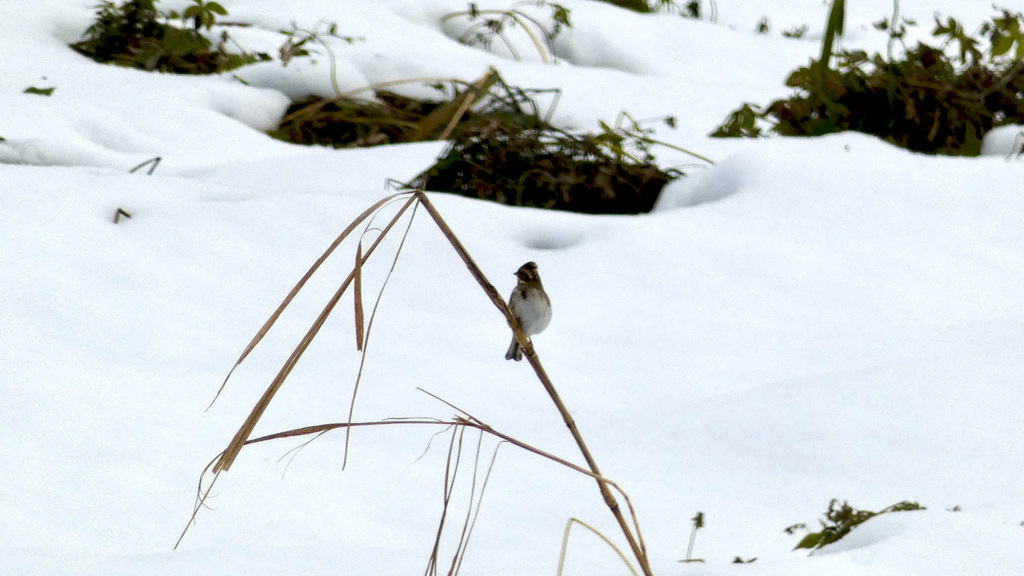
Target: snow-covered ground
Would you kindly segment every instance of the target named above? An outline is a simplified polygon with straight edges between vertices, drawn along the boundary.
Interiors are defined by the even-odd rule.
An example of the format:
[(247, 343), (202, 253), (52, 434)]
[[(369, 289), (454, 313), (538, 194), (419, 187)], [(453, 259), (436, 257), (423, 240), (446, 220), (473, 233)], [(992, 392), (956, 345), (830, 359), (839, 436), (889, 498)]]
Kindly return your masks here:
[[(857, 133), (813, 139), (713, 140), (705, 136), (743, 101), (762, 103), (789, 94), (783, 79), (817, 52), (828, 7), (818, 0), (717, 1), (718, 22), (635, 14), (587, 0), (564, 0), (574, 24), (556, 42), (557, 65), (546, 65), (527, 50), (521, 62), (453, 41), (459, 25), (440, 18), (467, 6), (460, 0), (224, 1), (232, 21), (253, 23), (230, 33), (244, 49), (275, 53), (292, 23), (309, 28), (322, 19), (360, 42), (332, 41), (342, 90), (403, 78), (454, 77), (472, 81), (493, 65), (514, 85), (563, 90), (554, 120), (563, 127), (589, 131), (625, 110), (638, 118), (674, 115), (679, 128), (657, 136), (717, 160), (667, 189), (655, 213), (637, 217), (598, 217), (512, 208), (440, 194), (430, 197), (499, 291), (509, 292), (517, 266), (535, 259), (554, 304), (554, 321), (533, 341), (603, 471), (631, 495), (656, 574), (859, 575), (1021, 574), (1024, 570), (1024, 452), (1018, 440), (1024, 396), (1024, 226), (1024, 162), (1004, 159), (1016, 131), (1007, 131), (976, 159), (916, 155)], [(262, 63), (219, 77), (179, 77), (99, 65), (67, 48), (92, 21), (94, 1), (41, 0), (4, 11), (0, 89), (0, 524), (0, 573), (42, 575), (233, 574), (416, 574), (427, 564), (441, 508), (449, 437), (436, 428), (399, 426), (354, 431), (347, 469), (341, 470), (345, 434), (334, 431), (293, 454), (301, 439), (251, 446), (221, 478), (178, 550), (170, 550), (189, 519), (201, 470), (227, 443), (352, 264), (356, 244), (343, 244), (232, 379), (215, 405), (204, 411), (240, 352), (300, 276), (354, 217), (388, 192), (385, 179), (407, 180), (430, 165), (443, 146), (431, 143), (346, 151), (297, 147), (264, 136), (294, 96), (332, 93), (328, 57)], [(354, 420), (415, 416), (450, 418), (454, 410), (416, 389), (428, 390), (514, 437), (575, 462), (582, 462), (561, 419), (526, 364), (502, 360), (511, 332), (432, 223), (418, 214), (374, 322)], [(593, 480), (506, 444), (499, 449), (462, 571), (466, 574), (554, 574), (566, 521), (578, 517), (626, 548)], [(272, 403), (255, 434), (346, 419), (358, 362), (348, 295)], [(801, 521), (813, 528), (833, 497), (872, 511), (909, 499), (928, 510), (879, 516), (809, 557), (783, 529)], [(625, 574), (627, 570), (605, 544), (581, 529), (570, 538), (566, 574)], [(886, 37), (869, 25), (893, 10), (887, 0), (850, 1), (845, 46), (884, 49)], [(926, 36), (936, 10), (973, 26), (992, 13), (988, 1), (901, 2)], [(467, 508), (476, 436), (468, 434), (450, 521), (460, 525)], [(365, 269), (363, 295), (377, 295), (400, 239), (394, 234)], [(707, 516), (693, 551), (704, 564), (681, 564), (696, 511)], [(692, 165), (692, 158), (666, 150), (658, 156), (665, 165)], [(152, 175), (128, 170), (155, 155), (163, 160)], [(488, 465), (496, 443), (485, 437), (480, 467)], [(802, 40), (784, 38), (780, 31), (807, 24)], [(29, 86), (56, 88), (50, 97), (22, 93)], [(452, 555), (454, 530), (443, 543), (442, 564)], [(772, 33), (754, 33), (765, 15)], [(119, 207), (132, 217), (112, 222)]]

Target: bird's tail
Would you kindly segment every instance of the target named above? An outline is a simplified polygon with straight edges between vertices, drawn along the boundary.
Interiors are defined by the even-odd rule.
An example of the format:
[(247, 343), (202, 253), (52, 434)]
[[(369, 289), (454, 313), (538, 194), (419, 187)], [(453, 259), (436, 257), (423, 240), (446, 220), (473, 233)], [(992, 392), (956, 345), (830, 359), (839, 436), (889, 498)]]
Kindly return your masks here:
[(508, 350), (505, 356), (506, 360), (510, 360), (521, 361), (523, 356), (522, 349), (515, 337), (513, 335), (512, 341)]

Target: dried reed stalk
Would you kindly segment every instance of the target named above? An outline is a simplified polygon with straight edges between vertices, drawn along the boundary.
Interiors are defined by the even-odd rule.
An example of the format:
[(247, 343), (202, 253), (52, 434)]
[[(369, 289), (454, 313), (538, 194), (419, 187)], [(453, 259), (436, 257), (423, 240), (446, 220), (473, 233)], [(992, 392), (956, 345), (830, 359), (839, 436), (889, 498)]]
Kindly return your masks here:
[[(419, 204), (413, 204), (410, 218), (394, 256), (391, 266), (387, 274), (376, 299), (367, 324), (365, 328), (365, 335), (358, 341), (361, 354), (360, 361), (352, 393), (348, 415), (348, 422), (352, 421), (354, 413), (356, 400), (364, 371), (367, 354), (367, 346), (378, 308), (382, 299), (383, 292), (397, 265), (398, 259), (404, 246)], [(355, 292), (356, 306), (357, 330), (362, 328), (361, 297), (358, 284)], [(343, 458), (342, 469), (346, 468), (348, 459), (351, 431), (347, 428)], [(358, 260), (353, 272), (358, 278), (361, 265)], [(401, 212), (392, 219), (392, 225), (400, 218)], [(391, 224), (382, 232), (381, 238), (390, 230)], [(360, 244), (357, 251), (361, 251)]]
[(357, 351), (363, 351), (364, 339), (364, 319), (362, 299), (362, 259), (363, 257), (361, 241), (357, 247), (355, 263), (353, 268), (354, 274), (353, 278), (354, 312), (356, 347)]
[[(246, 440), (244, 445), (248, 445), (283, 439), (310, 436), (317, 437), (331, 431), (364, 427), (398, 426), (402, 425), (460, 427), (476, 429), (517, 447), (563, 466), (581, 474), (588, 476), (615, 489), (623, 498), (631, 514), (633, 522), (637, 523), (635, 510), (627, 493), (613, 480), (597, 475), (585, 468), (493, 428), (478, 418), (469, 414), (447, 402), (440, 400), (463, 414), (449, 420), (444, 420), (433, 418), (416, 418), (394, 419), (364, 422), (349, 422), (329, 423), (302, 427), (274, 433)], [(226, 452), (222, 451), (205, 466), (200, 476), (200, 485), (197, 490), (196, 503), (190, 519), (174, 547), (177, 548), (202, 508), (219, 474), (215, 474), (209, 485), (202, 487), (202, 480)]]
[(427, 197), (422, 191), (416, 191), (416, 196), (466, 265), (470, 272), (487, 294), (495, 305), (505, 316), (533, 369), (561, 415), (590, 469), (591, 475), (595, 477), (604, 500), (616, 519), (645, 576), (652, 576), (646, 549), (638, 525), (634, 526), (636, 533), (629, 526), (616, 500), (571, 415), (544, 369), (529, 339), (520, 327), (518, 322), (497, 290), (487, 279), (464, 247)]
[[(410, 197), (367, 250), (365, 256), (358, 255), (353, 270), (339, 288), (297, 346), (225, 450), (211, 462), (214, 477), (204, 494), (201, 487), (196, 507), (185, 532), (194, 521), (219, 473), (228, 470), (244, 446), (250, 443), (284, 437), (323, 433), (334, 428), (351, 428), (362, 425), (403, 424), (443, 424), (473, 427), (560, 463), (595, 479), (605, 502), (616, 519), (645, 576), (652, 576), (646, 549), (633, 507), (623, 490), (601, 473), (575, 422), (540, 362), (531, 342), (497, 290), (487, 279), (473, 259), (423, 191), (418, 190), (389, 196), (375, 203), (352, 222), (305, 274), (248, 345), (218, 391), (219, 396), (231, 374), (261, 340), (305, 283), (341, 242), (364, 220), (387, 203), (406, 194)], [(383, 239), (413, 203), (423, 206), (465, 264), (471, 274), (506, 319), (530, 364), (561, 415), (583, 456), (589, 470), (524, 444), (509, 436), (499, 433), (474, 417), (458, 418), (453, 422), (441, 422), (434, 420), (406, 420), (359, 424), (351, 422), (344, 423), (309, 427), (250, 440), (251, 433), (273, 398), (353, 280), (360, 276), (360, 269)], [(613, 493), (613, 488), (624, 497), (633, 521), (632, 527), (627, 521)], [(358, 311), (361, 298), (356, 298), (357, 316), (361, 316)], [(365, 341), (363, 348), (365, 360)]]
[[(236, 458), (272, 399), (316, 335), (356, 275), (355, 269), (342, 284), (303, 337), (239, 430), (213, 469), (214, 473), (228, 470)], [(263, 337), (312, 274), (347, 235), (367, 217), (386, 203), (403, 194), (395, 194), (379, 201), (358, 217), (314, 264), (290, 293), (248, 346), (234, 366), (237, 367)], [(388, 224), (367, 251), (361, 262), (365, 262), (405, 211), (415, 202), (417, 197), (413, 194)]]
[[(210, 404), (212, 406), (223, 391), (234, 371), (259, 343), (274, 324), (284, 310), (291, 302), (309, 279), (322, 264), (355, 228), (384, 205), (408, 193), (402, 192), (383, 198), (368, 208), (347, 226), (344, 230), (314, 263), (294, 287), (251, 340), (228, 373)], [(409, 208), (407, 203), (403, 210)]]

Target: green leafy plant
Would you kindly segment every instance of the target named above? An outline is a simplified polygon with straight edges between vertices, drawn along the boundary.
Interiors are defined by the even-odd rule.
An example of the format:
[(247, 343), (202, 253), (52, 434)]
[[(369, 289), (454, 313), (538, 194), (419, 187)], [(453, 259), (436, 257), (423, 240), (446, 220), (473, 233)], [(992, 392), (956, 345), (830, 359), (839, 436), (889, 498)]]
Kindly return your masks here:
[[(517, 27), (523, 31), (529, 39), (544, 63), (552, 63), (556, 61), (554, 54), (553, 41), (564, 28), (571, 28), (570, 12), (565, 6), (545, 0), (526, 0), (512, 4), (505, 10), (479, 9), (475, 3), (470, 3), (467, 10), (447, 14), (442, 17), (442, 22), (460, 18), (468, 19), (471, 24), (457, 40), (468, 45), (479, 45), (489, 50), (495, 39), (500, 39), (516, 61), (521, 59), (519, 52), (507, 34), (510, 29)], [(546, 25), (537, 18), (522, 9), (528, 6), (545, 7), (550, 9), (550, 24)]]
[(204, 2), (201, 0), (194, 0), (194, 4), (185, 9), (182, 15), (182, 20), (187, 22), (191, 19), (195, 32), (203, 28), (210, 30), (216, 22), (216, 15), (226, 16), (228, 12), (221, 4), (212, 1), (208, 2)]
[(689, 540), (685, 559), (684, 559), (679, 562), (688, 563), (704, 563), (703, 559), (692, 557), (693, 548), (695, 543), (696, 535), (698, 530), (704, 528), (704, 516), (703, 512), (698, 511), (693, 519), (691, 519), (693, 526)]
[[(223, 33), (219, 44), (215, 46), (200, 30), (210, 30), (216, 23), (216, 15), (226, 15), (227, 11), (218, 3), (198, 0), (181, 15), (174, 12), (162, 13), (156, 9), (154, 0), (129, 0), (119, 5), (107, 0), (97, 6), (96, 20), (85, 32), (84, 39), (71, 45), (73, 49), (101, 63), (108, 63), (154, 71), (195, 74), (220, 73), (249, 63), (271, 59), (267, 54), (233, 53), (226, 49), (227, 33)], [(180, 28), (170, 24), (179, 18), (192, 24), (192, 28)]]
[[(759, 136), (763, 131), (756, 122), (768, 122), (770, 131), (784, 135), (819, 135), (845, 130), (854, 130), (875, 135), (891, 143), (917, 151), (961, 155), (977, 155), (980, 151), (982, 136), (998, 125), (1024, 123), (1024, 37), (1024, 15), (1003, 10), (1001, 14), (982, 26), (976, 36), (969, 35), (956, 19), (937, 19), (933, 36), (942, 40), (938, 47), (920, 43), (896, 60), (859, 51), (842, 51), (833, 57), (828, 33), (823, 43), (822, 58), (794, 71), (786, 82), (798, 92), (789, 98), (775, 101), (762, 109), (748, 103), (735, 111), (711, 135), (716, 136)], [(842, 16), (833, 16), (831, 22), (841, 29)], [(897, 41), (903, 32), (897, 31)]]
[[(848, 534), (857, 526), (878, 515), (894, 512), (922, 510), (926, 509), (915, 502), (903, 501), (876, 512), (854, 509), (845, 500), (840, 504), (837, 499), (832, 499), (823, 519), (819, 521), (822, 527), (821, 531), (808, 533), (793, 549), (808, 549), (815, 550), (839, 540)], [(808, 529), (805, 524), (799, 523), (785, 529), (786, 534), (793, 534), (797, 531)]]
[(760, 137), (763, 133), (762, 129), (757, 122), (763, 118), (764, 114), (756, 105), (749, 103), (744, 103), (740, 108), (730, 114), (726, 121), (718, 127), (709, 135), (712, 137)]

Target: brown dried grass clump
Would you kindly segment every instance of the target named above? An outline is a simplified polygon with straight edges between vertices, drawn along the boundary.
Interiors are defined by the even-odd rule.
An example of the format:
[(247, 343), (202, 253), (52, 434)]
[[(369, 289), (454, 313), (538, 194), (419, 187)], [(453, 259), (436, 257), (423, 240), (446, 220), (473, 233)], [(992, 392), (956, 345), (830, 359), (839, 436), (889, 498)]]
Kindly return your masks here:
[(683, 174), (679, 171), (660, 169), (649, 149), (652, 144), (664, 144), (649, 138), (650, 132), (634, 122), (632, 129), (623, 129), (604, 126), (599, 134), (574, 134), (552, 126), (536, 100), (543, 94), (552, 94), (557, 102), (558, 91), (529, 90), (509, 85), (492, 69), (473, 84), (452, 81), (450, 99), (439, 101), (417, 99), (381, 89), (376, 91), (374, 100), (359, 99), (356, 92), (326, 99), (310, 98), (293, 105), (271, 135), (293, 143), (340, 147), (359, 147), (446, 139), (452, 143), (437, 161), (414, 180), (412, 186), (507, 204), (597, 214), (634, 214), (650, 212), (665, 184)]
[(440, 97), (436, 100), (417, 99), (386, 90), (384, 84), (375, 88), (373, 100), (359, 96), (373, 87), (328, 98), (310, 97), (292, 104), (276, 129), (270, 132), (271, 136), (293, 143), (348, 148), (446, 139), (494, 122), (510, 100), (501, 98), (495, 86), (510, 89), (491, 68), (475, 83), (452, 80), (432, 82)]

